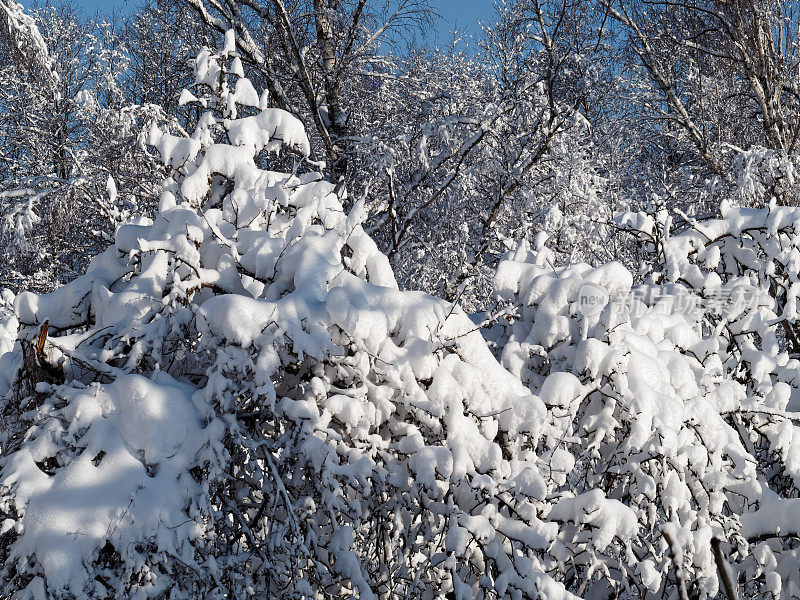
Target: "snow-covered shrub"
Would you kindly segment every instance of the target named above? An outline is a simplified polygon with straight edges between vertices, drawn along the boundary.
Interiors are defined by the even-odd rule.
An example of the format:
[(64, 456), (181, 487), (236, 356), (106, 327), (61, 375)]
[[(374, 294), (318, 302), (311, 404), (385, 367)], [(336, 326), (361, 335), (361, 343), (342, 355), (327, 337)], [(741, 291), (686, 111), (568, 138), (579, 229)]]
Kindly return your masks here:
[[(703, 327), (719, 336), (717, 351), (727, 374), (745, 384), (752, 393), (758, 393), (775, 378), (792, 383), (800, 363), (794, 359), (800, 351), (798, 300), (800, 293), (800, 208), (777, 206), (774, 202), (765, 208), (757, 209), (722, 204), (720, 218), (697, 220), (680, 213), (670, 216), (666, 210), (655, 216), (639, 213), (625, 213), (616, 218), (620, 225), (633, 233), (654, 259), (648, 261), (647, 280), (656, 283), (679, 283), (701, 303), (719, 308), (703, 313)], [(672, 231), (679, 226), (683, 229), (679, 234)]]
[[(599, 527), (593, 548), (602, 554), (613, 540), (629, 541), (637, 530), (634, 512), (598, 491), (554, 500), (547, 491), (569, 469), (561, 454), (535, 452), (552, 434), (543, 402), (496, 362), (480, 334), (460, 308), (422, 293), (399, 291), (388, 262), (362, 228), (364, 213), (360, 203), (347, 215), (333, 187), (314, 172), (302, 173), (310, 148), (301, 123), (287, 112), (268, 107), (243, 75), (230, 33), (222, 54), (203, 51), (195, 63), (199, 92), (182, 96), (206, 109), (192, 137), (176, 137), (154, 128), (148, 137), (172, 172), (164, 185), (157, 216), (120, 226), (113, 246), (93, 259), (85, 274), (51, 294), (21, 293), (14, 302), (21, 329), (14, 350), (25, 358), (0, 411), (0, 499), (2, 594), (22, 592), (23, 597), (241, 598), (270, 597), (521, 597), (553, 599), (571, 597), (549, 571), (558, 561), (560, 528)], [(295, 152), (298, 168), (292, 175), (260, 168), (282, 146)]]
[[(552, 475), (546, 478), (549, 506), (540, 512), (541, 519), (562, 523), (550, 553), (557, 561), (544, 567), (558, 570), (569, 590), (581, 596), (676, 596), (683, 580), (690, 597), (714, 597), (720, 592), (713, 539), (732, 567), (733, 581), (746, 596), (793, 598), (798, 589), (797, 496), (800, 491), (796, 371), (799, 363), (780, 352), (771, 300), (756, 278), (732, 274), (755, 256), (736, 236), (767, 225), (767, 231), (784, 231), (791, 211), (780, 212), (732, 210), (716, 229), (705, 228), (706, 249), (693, 233), (668, 239), (662, 249), (674, 271), (658, 285), (633, 286), (633, 276), (619, 264), (555, 266), (550, 251), (540, 243), (534, 251), (524, 243), (501, 262), (494, 284), (500, 297), (516, 308), (518, 319), (494, 332), (504, 366), (520, 377), (548, 408), (539, 454), (552, 457)], [(608, 523), (620, 523), (629, 510), (638, 525), (627, 539), (608, 535)], [(571, 506), (566, 499), (577, 494), (579, 499), (601, 494), (622, 506), (613, 512), (585, 501)], [(722, 250), (734, 272), (725, 278), (701, 270), (717, 262), (726, 240), (732, 245)], [(777, 239), (772, 236), (773, 261), (779, 258)]]

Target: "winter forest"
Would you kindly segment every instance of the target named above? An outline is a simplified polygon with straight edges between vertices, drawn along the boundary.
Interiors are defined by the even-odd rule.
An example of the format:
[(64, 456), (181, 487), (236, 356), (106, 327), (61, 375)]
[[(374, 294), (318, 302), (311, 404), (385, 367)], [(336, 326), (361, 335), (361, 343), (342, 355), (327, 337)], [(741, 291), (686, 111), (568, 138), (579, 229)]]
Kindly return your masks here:
[(798, 0), (498, 0), (474, 30), (430, 42), (439, 15), (435, 0), (144, 0), (125, 11), (91, 14), (65, 0), (43, 3), (0, 0), (0, 599), (291, 599), (784, 600), (800, 597), (800, 34)]

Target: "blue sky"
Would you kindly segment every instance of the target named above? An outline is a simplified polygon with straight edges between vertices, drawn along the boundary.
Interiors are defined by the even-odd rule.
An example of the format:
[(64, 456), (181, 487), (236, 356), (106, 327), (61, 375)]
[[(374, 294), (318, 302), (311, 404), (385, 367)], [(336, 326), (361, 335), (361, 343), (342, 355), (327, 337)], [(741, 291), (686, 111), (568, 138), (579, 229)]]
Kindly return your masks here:
[(492, 0), (437, 0), (432, 3), (440, 14), (444, 17), (437, 27), (437, 41), (449, 40), (450, 36), (449, 32), (456, 28), (467, 31), (468, 33), (477, 34), (478, 30), (476, 25), (478, 21), (488, 21), (494, 12)]
[[(434, 39), (438, 43), (447, 43), (450, 39), (450, 33), (455, 27), (476, 35), (477, 29), (474, 24), (479, 20), (487, 20), (493, 14), (493, 0), (432, 0), (431, 4), (444, 18), (437, 24)], [(138, 0), (75, 0), (76, 5), (83, 7), (87, 12), (93, 12), (97, 10), (108, 12), (116, 8), (123, 9), (134, 7), (138, 4)], [(34, 0), (21, 0), (23, 5), (30, 6), (34, 3)]]

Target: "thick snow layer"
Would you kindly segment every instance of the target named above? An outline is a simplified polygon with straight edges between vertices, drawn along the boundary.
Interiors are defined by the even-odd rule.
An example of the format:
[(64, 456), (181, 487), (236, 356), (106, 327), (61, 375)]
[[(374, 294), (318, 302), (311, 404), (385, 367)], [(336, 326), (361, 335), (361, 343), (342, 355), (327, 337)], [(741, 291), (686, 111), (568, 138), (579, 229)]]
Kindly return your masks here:
[[(569, 453), (551, 451), (546, 403), (500, 365), (468, 316), (457, 306), (425, 294), (398, 290), (389, 262), (361, 226), (367, 216), (360, 202), (347, 214), (336, 188), (315, 173), (290, 175), (262, 169), (255, 155), (279, 142), (306, 156), (310, 145), (298, 120), (274, 108), (237, 120), (235, 95), (228, 81), (239, 68), (206, 51), (196, 61), (197, 101), (207, 109), (191, 138), (178, 139), (154, 130), (150, 138), (171, 168), (155, 217), (119, 227), (113, 246), (94, 260), (85, 274), (50, 295), (20, 294), (14, 306), (27, 339), (49, 318), (46, 353), (58, 358), (64, 384), (24, 383), (37, 407), (19, 418), (18, 444), (3, 456), (0, 510), (11, 518), (6, 572), (25, 571), (27, 592), (60, 595), (165, 595), (177, 598), (217, 597), (221, 588), (232, 597), (308, 595), (378, 597), (394, 572), (410, 573), (394, 592), (417, 597), (426, 590), (536, 596), (553, 600), (573, 598), (548, 572), (549, 548), (558, 539), (558, 524), (543, 520), (553, 479), (562, 479), (574, 464)], [(547, 401), (569, 411), (587, 392), (575, 377), (564, 376), (546, 388)], [(486, 556), (496, 562), (491, 577), (486, 577)], [(609, 521), (612, 531), (625, 536), (623, 524)]]
[[(544, 519), (562, 524), (550, 552), (565, 561), (587, 552), (617, 553), (622, 564), (640, 563), (637, 573), (643, 590), (664, 590), (666, 574), (673, 568), (668, 555), (651, 547), (642, 528), (658, 531), (663, 527), (692, 558), (692, 582), (707, 596), (717, 595), (719, 583), (711, 550), (711, 536), (729, 539), (733, 532), (745, 539), (796, 535), (796, 500), (780, 497), (775, 491), (786, 484), (779, 480), (767, 483), (773, 469), (762, 470), (764, 455), (753, 446), (756, 441), (780, 462), (782, 474), (800, 482), (796, 415), (784, 412), (793, 399), (792, 377), (784, 370), (798, 365), (778, 353), (769, 302), (727, 311), (739, 348), (727, 342), (721, 324), (712, 330), (692, 300), (705, 291), (686, 285), (693, 277), (707, 285), (714, 277), (698, 274), (693, 259), (677, 250), (691, 238), (695, 249), (703, 238), (722, 235), (723, 227), (700, 236), (667, 240), (672, 253), (682, 283), (668, 283), (656, 290), (632, 287), (632, 276), (615, 263), (595, 269), (582, 263), (557, 268), (525, 244), (507, 254), (497, 270), (495, 284), (498, 297), (514, 306), (519, 318), (493, 331), (503, 365), (527, 384), (549, 409), (541, 430), (548, 452), (538, 462), (547, 487), (543, 494), (561, 495)], [(580, 299), (588, 284), (601, 287), (608, 301), (599, 312), (582, 310)], [(765, 213), (734, 212), (732, 229), (765, 226)], [(735, 357), (725, 354), (735, 348), (749, 369), (746, 377), (738, 376)], [(722, 284), (718, 276), (717, 284), (733, 291), (744, 279), (734, 277)], [(756, 330), (760, 338), (758, 347), (745, 337), (748, 330)], [(740, 555), (740, 569), (762, 568)], [(757, 423), (759, 434), (746, 433), (744, 427)], [(797, 565), (796, 558), (783, 553), (788, 564)], [(779, 577), (792, 577), (788, 565)], [(586, 491), (576, 495), (575, 485)]]
[[(233, 146), (244, 146), (254, 155), (259, 153), (265, 148), (278, 148), (282, 145), (286, 145), (305, 156), (310, 155), (310, 146), (302, 123), (295, 117), (289, 113), (280, 109), (265, 109), (257, 115), (232, 121), (228, 127), (228, 136)], [(255, 95), (254, 106), (258, 106), (259, 99)]]
[[(424, 597), (431, 596), (524, 598), (675, 597), (675, 558), (687, 575), (693, 598), (708, 599), (720, 595), (711, 539), (720, 539), (739, 583), (751, 598), (755, 584), (781, 600), (796, 594), (800, 469), (798, 361), (781, 350), (793, 330), (778, 328), (797, 314), (796, 209), (747, 210), (723, 207), (723, 216), (663, 240), (664, 269), (639, 286), (622, 264), (556, 266), (541, 236), (534, 251), (526, 242), (505, 255), (494, 278), (498, 298), (510, 308), (490, 333), (497, 357), (461, 308), (423, 293), (399, 290), (387, 258), (365, 232), (363, 203), (345, 213), (343, 192), (307, 169), (310, 144), (299, 120), (267, 105), (243, 75), (234, 33), (228, 32), (222, 54), (204, 50), (196, 61), (197, 91), (181, 97), (205, 110), (191, 138), (153, 130), (149, 138), (170, 169), (155, 217), (119, 226), (112, 247), (95, 259), (84, 275), (51, 294), (4, 295), (0, 318), (0, 386), (3, 393), (0, 470), (0, 535), (5, 535), (2, 593), (44, 597)], [(38, 366), (17, 377), (23, 343), (29, 344), (46, 320), (52, 325)], [(295, 152), (297, 172), (288, 175), (262, 168), (283, 145)], [(644, 234), (669, 227), (648, 215), (627, 214), (619, 222)], [(692, 303), (721, 295), (736, 300), (706, 313)], [(764, 293), (766, 282), (779, 286), (784, 295)]]
[(148, 143), (158, 148), (165, 166), (176, 169), (195, 159), (197, 154), (201, 148), (201, 144), (198, 140), (174, 136), (159, 130), (157, 126), (153, 124), (149, 134)]
[[(27, 447), (9, 457), (3, 469), (1, 485), (14, 491), (14, 501), (23, 515), (16, 526), (22, 535), (10, 558), (19, 560), (18, 570), (25, 572), (28, 555), (36, 556), (50, 589), (68, 588), (77, 591), (85, 588), (89, 574), (85, 564), (94, 560), (96, 551), (108, 541), (120, 554), (129, 554), (128, 545), (152, 539), (162, 552), (172, 553), (192, 562), (191, 548), (180, 546), (184, 531), (199, 527), (186, 512), (198, 487), (187, 471), (194, 464), (196, 452), (205, 441), (199, 416), (185, 390), (164, 374), (153, 381), (140, 376), (130, 375), (118, 378), (114, 383), (71, 391), (65, 408), (51, 411), (51, 416), (33, 434)], [(53, 475), (42, 471), (41, 462), (51, 459), (54, 437), (75, 447), (75, 451)]]
[(601, 490), (596, 489), (575, 497), (565, 497), (560, 499), (547, 516), (553, 520), (578, 524), (584, 524), (594, 528), (592, 542), (595, 548), (602, 553), (616, 536), (623, 541), (632, 539), (638, 532), (639, 526), (636, 512), (619, 501), (605, 498)]

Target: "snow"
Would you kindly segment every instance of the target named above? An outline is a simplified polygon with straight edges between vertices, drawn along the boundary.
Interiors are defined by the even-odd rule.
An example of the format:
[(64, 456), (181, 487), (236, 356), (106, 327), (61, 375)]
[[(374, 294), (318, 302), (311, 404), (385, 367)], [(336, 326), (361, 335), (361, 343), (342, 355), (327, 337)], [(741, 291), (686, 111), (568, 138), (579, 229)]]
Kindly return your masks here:
[(153, 123), (149, 134), (148, 143), (158, 148), (164, 164), (174, 169), (180, 168), (188, 162), (194, 160), (201, 147), (200, 141), (194, 139), (178, 137), (163, 132)]
[(551, 510), (548, 517), (557, 521), (588, 525), (596, 527), (592, 542), (595, 548), (602, 553), (616, 536), (622, 540), (629, 540), (638, 532), (639, 526), (638, 519), (635, 511), (616, 500), (605, 498), (601, 490), (596, 489), (576, 497), (562, 497)]
[[(245, 147), (253, 156), (265, 149), (277, 149), (285, 145), (295, 150), (303, 156), (310, 156), (310, 146), (302, 123), (294, 116), (283, 110), (275, 108), (262, 110), (258, 115), (235, 120), (228, 125), (228, 135), (232, 145)], [(260, 99), (256, 96), (251, 99), (254, 106), (259, 107)], [(237, 86), (237, 98), (241, 95)]]
[[(556, 264), (545, 233), (510, 248), (497, 267), (493, 289), (503, 311), (484, 313), (492, 329), (483, 332), (458, 304), (398, 286), (389, 260), (366, 230), (367, 208), (311, 169), (311, 144), (300, 119), (271, 107), (244, 76), (233, 31), (227, 32), (221, 53), (205, 49), (195, 60), (196, 90), (181, 94), (180, 105), (197, 105), (202, 113), (191, 137), (151, 128), (147, 140), (161, 155), (167, 173), (156, 214), (119, 225), (112, 244), (79, 277), (49, 294), (3, 292), (0, 304), (0, 392), (3, 396), (0, 468), (0, 533), (7, 542), (6, 588), (23, 597), (233, 597), (435, 595), (548, 599), (674, 596), (675, 556), (699, 599), (717, 597), (720, 590), (710, 540), (721, 538), (737, 580), (760, 581), (777, 597), (796, 589), (797, 552), (785, 539), (799, 534), (800, 508), (794, 489), (800, 484), (799, 363), (787, 350), (781, 322), (796, 319), (799, 289), (795, 232), (800, 210), (787, 207), (748, 209), (726, 205), (720, 216), (661, 239), (663, 271), (635, 275), (619, 262)], [(642, 236), (670, 226), (664, 217), (626, 212), (616, 222)], [(295, 161), (292, 174), (263, 168), (276, 158), (264, 151)], [(703, 311), (697, 305), (719, 295), (732, 301)], [(31, 345), (47, 321), (50, 327), (40, 352)], [(104, 191), (113, 203), (120, 192), (110, 176)], [(563, 212), (550, 209), (547, 218), (563, 222)], [(403, 583), (384, 593), (398, 572)]]
[(267, 328), (269, 323), (276, 323), (277, 313), (277, 308), (275, 304), (237, 295), (224, 295), (211, 298), (202, 305), (201, 313), (213, 332), (223, 338), (234, 342), (246, 347)]
[[(588, 552), (619, 552), (621, 561), (632, 544), (642, 587), (652, 591), (664, 587), (664, 574), (673, 568), (668, 555), (650, 550), (641, 533), (643, 527), (670, 527), (671, 536), (693, 557), (692, 575), (703, 593), (715, 595), (719, 585), (710, 546), (711, 536), (730, 535), (731, 528), (747, 539), (794, 533), (794, 500), (782, 498), (765, 484), (749, 437), (743, 437), (729, 414), (748, 409), (761, 426), (760, 436), (793, 479), (800, 464), (792, 418), (782, 412), (794, 396), (780, 365), (789, 364), (771, 341), (775, 334), (765, 327), (770, 303), (727, 309), (733, 321), (744, 316), (748, 325), (735, 325), (737, 333), (751, 327), (760, 332), (762, 345), (751, 344), (740, 335), (741, 358), (749, 367), (749, 377), (743, 380), (727, 369), (737, 364), (723, 353), (722, 339), (709, 337), (703, 311), (687, 309), (674, 299), (704, 293), (685, 286), (693, 278), (703, 286), (710, 278), (696, 270), (692, 256), (679, 259), (674, 287), (639, 291), (620, 265), (612, 263), (596, 269), (581, 263), (557, 268), (524, 243), (507, 254), (498, 268), (494, 285), (499, 298), (512, 306), (519, 318), (497, 326), (491, 337), (498, 344), (501, 363), (530, 387), (548, 408), (541, 429), (548, 452), (537, 463), (546, 489), (531, 495), (561, 494), (543, 520), (559, 522), (562, 527), (550, 551), (563, 560)], [(609, 303), (588, 317), (578, 302), (586, 284), (602, 286), (609, 294)], [(734, 227), (747, 228), (764, 222), (764, 214), (733, 212)], [(672, 237), (667, 262), (679, 257), (679, 249), (699, 247)], [(723, 515), (726, 506), (738, 506), (735, 524)], [(638, 304), (624, 300), (633, 292), (640, 294)], [(579, 494), (573, 487), (580, 482), (590, 488)], [(724, 284), (729, 290), (738, 284), (734, 278)], [(725, 521), (725, 534), (716, 524)]]
[[(19, 526), (23, 536), (11, 556), (22, 573), (26, 570), (26, 556), (34, 554), (41, 565), (49, 589), (84, 589), (89, 575), (84, 565), (107, 540), (123, 555), (129, 554), (128, 544), (143, 539), (155, 539), (159, 550), (192, 559), (177, 543), (179, 531), (199, 527), (184, 510), (196, 490), (196, 485), (188, 473), (198, 449), (204, 442), (200, 420), (187, 392), (163, 374), (155, 381), (130, 374), (104, 386), (94, 386), (73, 392), (66, 407), (52, 412), (48, 418), (65, 423), (50, 430), (80, 448), (80, 453), (53, 475), (44, 474), (36, 464), (47, 457), (37, 436), (32, 439), (33, 450), (13, 454), (4, 467), (2, 485), (15, 489), (15, 501), (23, 511)], [(47, 435), (46, 425), (40, 435)]]
[(39, 295), (29, 292), (23, 292), (17, 295), (14, 301), (15, 314), (20, 323), (28, 325), (43, 323), (45, 319), (38, 316), (45, 314), (53, 327), (66, 328), (85, 322), (90, 304), (87, 292), (94, 285), (102, 285), (109, 286), (125, 273), (125, 269), (110, 253), (106, 252), (95, 257), (90, 264), (85, 274), (48, 295)]
[[(283, 147), (307, 157), (310, 146), (299, 120), (275, 108), (237, 119), (235, 106), (202, 93), (197, 102), (208, 107), (191, 139), (151, 130), (149, 139), (170, 167), (157, 215), (119, 226), (112, 246), (93, 261), (86, 273), (51, 294), (22, 293), (15, 299), (15, 314), (29, 336), (48, 319), (47, 354), (59, 357), (64, 384), (39, 382), (35, 388), (43, 404), (27, 418), (26, 442), (2, 458), (2, 501), (20, 516), (10, 551), (19, 569), (28, 569), (33, 585), (78, 596), (93, 587), (98, 574), (128, 594), (158, 595), (171, 586), (178, 597), (204, 597), (222, 571), (242, 594), (269, 581), (302, 581), (292, 589), (322, 593), (334, 583), (368, 598), (379, 595), (371, 549), (364, 531), (409, 513), (402, 503), (434, 502), (442, 511), (421, 510), (423, 520), (443, 535), (417, 538), (404, 526), (392, 533), (411, 549), (406, 568), (459, 583), (460, 595), (478, 585), (519, 592), (540, 587), (553, 600), (570, 597), (533, 558), (515, 557), (525, 547), (544, 552), (556, 537), (556, 527), (535, 517), (534, 503), (546, 502), (549, 478), (561, 478), (570, 470), (569, 453), (549, 452), (545, 463), (534, 453), (548, 412), (544, 402), (499, 363), (462, 308), (423, 293), (399, 290), (388, 260), (362, 228), (367, 212), (358, 201), (347, 214), (335, 187), (317, 174), (285, 174), (259, 168), (254, 159), (261, 150)], [(445, 521), (465, 529), (501, 562), (496, 581), (478, 584), (485, 559), (461, 538), (445, 542)], [(225, 101), (233, 96), (219, 78), (225, 58), (206, 51), (196, 62), (197, 81)], [(174, 570), (198, 570), (214, 559), (210, 577), (175, 579)], [(247, 544), (239, 563), (224, 560), (225, 548), (240, 544), (244, 530)], [(554, 379), (551, 401), (571, 403)], [(119, 568), (105, 564), (108, 543), (119, 556)], [(508, 513), (500, 494), (510, 494), (521, 513)], [(426, 566), (425, 557), (447, 552), (447, 561)], [(315, 556), (298, 578), (297, 565), (302, 556)], [(301, 528), (316, 532), (313, 544), (298, 534)], [(248, 575), (261, 569), (271, 574), (259, 582)], [(581, 384), (570, 380), (569, 394), (579, 395)], [(259, 513), (258, 523), (242, 525)]]

